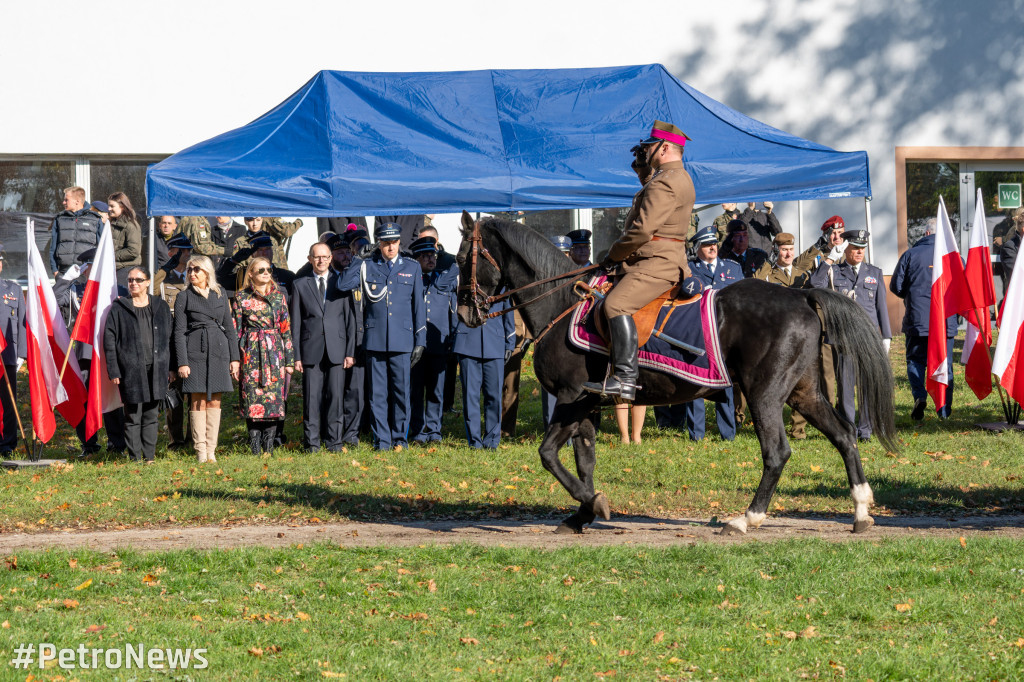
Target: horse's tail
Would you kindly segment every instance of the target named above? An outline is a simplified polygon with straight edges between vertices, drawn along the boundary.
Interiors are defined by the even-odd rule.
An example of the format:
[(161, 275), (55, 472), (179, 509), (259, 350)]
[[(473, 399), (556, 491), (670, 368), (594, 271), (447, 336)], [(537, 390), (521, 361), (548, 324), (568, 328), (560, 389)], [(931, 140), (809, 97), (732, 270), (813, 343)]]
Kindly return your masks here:
[(859, 408), (868, 410), (868, 419), (880, 442), (891, 452), (898, 452), (894, 419), (894, 382), (888, 358), (884, 352), (880, 334), (857, 303), (845, 296), (827, 289), (814, 289), (809, 292), (810, 303), (817, 306), (824, 314), (824, 326), (828, 341), (836, 350), (854, 363)]

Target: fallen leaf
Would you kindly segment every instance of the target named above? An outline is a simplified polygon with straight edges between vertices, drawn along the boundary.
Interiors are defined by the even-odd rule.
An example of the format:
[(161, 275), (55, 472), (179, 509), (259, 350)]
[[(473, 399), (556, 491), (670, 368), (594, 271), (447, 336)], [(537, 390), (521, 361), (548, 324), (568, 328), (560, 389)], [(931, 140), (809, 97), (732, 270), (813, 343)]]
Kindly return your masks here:
[(998, 621), (998, 617), (993, 617), (988, 623), (989, 626), (995, 626)]
[(295, 615), (296, 619), (302, 621), (307, 621), (311, 618), (308, 614), (304, 612), (298, 611)]
[(782, 631), (781, 634), (784, 638), (791, 640), (795, 640), (798, 636), (796, 632), (792, 631)]
[(966, 548), (966, 540), (964, 536), (960, 536), (959, 538), (959, 542), (961, 546), (961, 547)]
[(94, 624), (86, 627), (85, 633), (91, 633), (100, 632), (108, 627), (105, 625), (98, 625)]
[(719, 593), (720, 591), (720, 593), (725, 591), (725, 586), (722, 584), (718, 584), (716, 588)]
[(912, 607), (912, 603), (900, 603), (895, 605), (895, 609), (899, 612), (904, 612), (909, 611)]
[(78, 563), (77, 559), (72, 558), (68, 560), (69, 567), (73, 569), (77, 567)]
[(477, 639), (469, 637), (460, 638), (460, 642), (465, 645), (477, 645), (480, 643)]
[(653, 638), (652, 643), (657, 644), (663, 641), (664, 637), (665, 636), (663, 631), (659, 631)]
[(63, 604), (64, 608), (69, 609), (76, 609), (79, 605), (79, 601), (72, 599), (64, 599)]
[(263, 649), (258, 647), (253, 647), (248, 649), (249, 654), (255, 657), (262, 657), (263, 653)]
[(152, 574), (147, 574), (142, 578), (142, 582), (148, 585), (151, 585), (159, 583), (159, 580)]
[(800, 633), (801, 637), (809, 639), (818, 636), (815, 626), (809, 626)]
[(601, 678), (611, 677), (615, 677), (617, 673), (615, 669), (611, 669), (604, 672), (594, 672), (595, 676)]
[(822, 471), (822, 467), (814, 465), (810, 465), (810, 470), (815, 473), (820, 472)]
[(80, 591), (85, 589), (92, 585), (92, 579), (88, 579), (74, 588), (75, 591)]

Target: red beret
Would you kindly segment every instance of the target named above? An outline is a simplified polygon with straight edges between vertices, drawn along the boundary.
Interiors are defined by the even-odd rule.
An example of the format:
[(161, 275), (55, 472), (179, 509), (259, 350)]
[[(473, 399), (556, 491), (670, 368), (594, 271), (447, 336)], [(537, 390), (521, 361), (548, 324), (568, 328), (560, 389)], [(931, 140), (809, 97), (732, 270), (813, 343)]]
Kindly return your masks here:
[(826, 220), (821, 227), (821, 232), (828, 232), (834, 229), (845, 229), (845, 223), (842, 217), (837, 215), (834, 215)]

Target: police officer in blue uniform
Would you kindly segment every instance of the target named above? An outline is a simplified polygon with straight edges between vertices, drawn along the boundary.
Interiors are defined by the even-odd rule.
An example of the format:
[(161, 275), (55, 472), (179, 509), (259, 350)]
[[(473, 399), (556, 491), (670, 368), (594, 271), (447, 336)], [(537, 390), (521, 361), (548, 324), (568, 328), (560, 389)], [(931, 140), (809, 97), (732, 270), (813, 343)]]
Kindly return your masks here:
[(357, 258), (338, 280), (338, 288), (344, 291), (362, 290), (364, 305), (364, 343), (370, 380), (370, 404), (376, 450), (406, 447), (409, 424), (410, 385), (411, 368), (421, 359), (426, 343), (426, 328), (422, 273), (419, 262), (400, 256), (401, 227), (393, 223), (386, 223), (375, 227), (376, 250), (366, 259)]
[(585, 229), (578, 229), (568, 233), (566, 236), (571, 242), (571, 247), (569, 253), (570, 259), (579, 267), (586, 267), (591, 265), (591, 245), (592, 231)]
[(441, 440), (441, 426), (446, 370), (454, 339), (452, 335), (458, 321), (456, 310), (457, 302), (458, 270), (452, 266), (443, 271), (437, 267), (437, 240), (429, 235), (411, 242), (410, 251), (420, 264), (423, 274), (423, 294), (426, 324), (426, 344), (423, 357), (412, 370), (411, 384), (412, 392), (412, 411), (410, 417), (410, 440), (422, 444)]
[[(498, 317), (487, 319), (481, 327), (469, 328), (460, 321), (456, 328), (453, 350), (458, 358), (463, 391), (463, 412), (468, 442), (471, 447), (494, 449), (499, 445), (501, 433), (501, 404), (504, 363), (510, 358), (516, 343), (515, 325), (512, 314), (505, 314)], [(484, 418), (484, 431), (481, 435), (480, 408), (480, 398), (481, 394), (483, 398)], [(503, 300), (500, 305), (492, 307), (492, 312), (508, 308)]]
[[(1, 355), (5, 372), (13, 393), (17, 398), (17, 379), (18, 359), (26, 359), (25, 305), (21, 288), (15, 281), (0, 278), (0, 332), (3, 336), (6, 346)], [(11, 402), (11, 393), (4, 387), (0, 386), (0, 397), (3, 407), (3, 421), (0, 436), (0, 457), (9, 457), (16, 447), (18, 440), (17, 406)], [(0, 272), (6, 255), (3, 246), (0, 243)]]
[[(811, 285), (820, 288), (830, 288), (855, 300), (864, 310), (882, 336), (884, 349), (888, 353), (892, 335), (888, 315), (883, 274), (881, 269), (865, 262), (864, 252), (868, 242), (868, 230), (848, 230), (841, 235), (847, 244), (845, 250), (836, 245), (809, 278)], [(852, 361), (840, 355), (839, 360), (838, 402), (846, 418), (856, 426), (858, 440), (870, 440), (872, 430), (864, 404), (865, 396), (861, 397), (862, 409), (858, 420), (854, 422), (855, 412), (855, 374)], [(845, 262), (838, 263), (840, 255), (845, 255)]]
[[(692, 276), (698, 278), (705, 289), (719, 290), (744, 279), (743, 269), (738, 262), (718, 258), (718, 229), (713, 225), (709, 225), (695, 233), (693, 240), (696, 258), (689, 262)], [(723, 390), (725, 400), (715, 402), (716, 421), (722, 440), (731, 441), (735, 438), (736, 428), (733, 386)], [(703, 439), (706, 429), (705, 406), (703, 398), (687, 402), (684, 407), (686, 428), (690, 439), (696, 441)]]

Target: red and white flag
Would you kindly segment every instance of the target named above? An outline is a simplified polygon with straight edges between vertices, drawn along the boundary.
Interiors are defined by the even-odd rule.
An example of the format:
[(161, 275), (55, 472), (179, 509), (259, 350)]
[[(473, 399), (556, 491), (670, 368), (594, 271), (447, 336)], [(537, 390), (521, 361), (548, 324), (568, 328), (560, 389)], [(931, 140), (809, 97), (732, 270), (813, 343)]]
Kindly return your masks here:
[(56, 426), (54, 410), (58, 411), (72, 425), (77, 426), (85, 416), (86, 391), (76, 357), (72, 354), (67, 360), (67, 366), (62, 381), (59, 377), (70, 345), (67, 327), (60, 313), (46, 269), (36, 244), (32, 225), (28, 222), (28, 281), (26, 307), (27, 361), (33, 426), (36, 438), (45, 443), (52, 438)]
[(963, 265), (943, 200), (940, 194), (936, 226), (936, 236), (933, 256), (932, 281), (927, 358), (927, 374), (926, 387), (938, 411), (946, 405), (946, 390), (952, 379), (947, 366), (946, 317), (966, 311), (971, 307), (966, 287)]
[(1024, 335), (1021, 330), (1024, 325), (1024, 268), (1014, 268), (1004, 299), (1000, 323), (1000, 331), (993, 359), (992, 371), (999, 379), (1000, 383), (1011, 397), (1019, 403), (1024, 402)]
[(965, 276), (971, 301), (971, 309), (967, 314), (966, 336), (961, 357), (962, 364), (966, 365), (965, 380), (979, 399), (984, 399), (992, 390), (992, 366), (990, 352), (992, 333), (989, 307), (996, 304), (989, 243), (981, 189), (977, 189), (976, 212), (970, 235)]
[(103, 425), (103, 413), (122, 406), (118, 388), (110, 379), (107, 370), (103, 339), (106, 321), (112, 304), (118, 297), (114, 251), (110, 224), (105, 222), (96, 251), (73, 331), (72, 340), (92, 345), (92, 356), (85, 421), (85, 438), (90, 439)]

